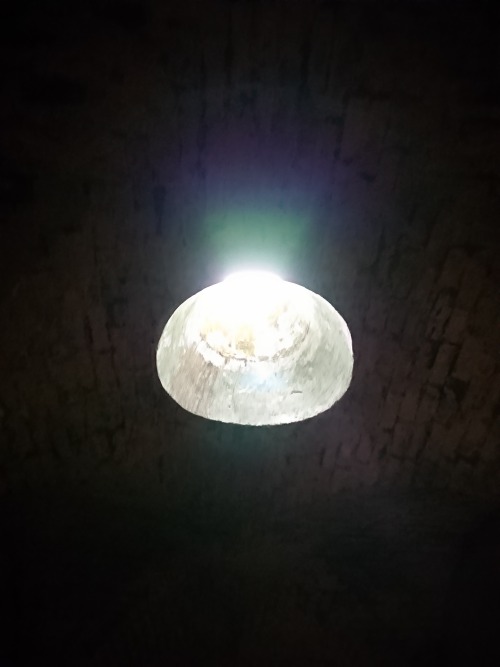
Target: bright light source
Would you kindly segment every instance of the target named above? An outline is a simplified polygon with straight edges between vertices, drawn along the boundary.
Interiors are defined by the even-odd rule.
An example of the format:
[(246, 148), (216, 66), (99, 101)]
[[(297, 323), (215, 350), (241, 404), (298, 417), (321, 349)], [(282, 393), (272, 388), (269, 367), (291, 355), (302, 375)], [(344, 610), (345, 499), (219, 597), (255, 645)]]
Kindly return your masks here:
[(178, 308), (167, 323), (160, 340), (157, 353), (157, 366), (160, 379), (167, 392), (184, 408), (198, 415), (225, 422), (259, 425), (294, 422), (311, 417), (327, 409), (344, 394), (350, 383), (353, 362), (351, 338), (346, 323), (330, 304), (319, 296), (302, 287), (285, 281), (271, 273), (246, 271), (237, 273), (191, 297)]
[(273, 273), (259, 270), (247, 270), (234, 273), (231, 274), (224, 279), (223, 283), (232, 283), (242, 285), (252, 285), (259, 284), (268, 285), (273, 282), (282, 281), (280, 277)]

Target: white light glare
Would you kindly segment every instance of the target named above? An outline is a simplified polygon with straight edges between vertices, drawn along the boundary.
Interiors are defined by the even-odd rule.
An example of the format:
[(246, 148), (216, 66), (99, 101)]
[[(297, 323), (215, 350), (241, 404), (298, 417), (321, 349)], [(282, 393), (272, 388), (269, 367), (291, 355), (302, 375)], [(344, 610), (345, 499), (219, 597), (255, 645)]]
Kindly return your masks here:
[(228, 276), (224, 279), (225, 284), (227, 282), (254, 285), (265, 285), (277, 281), (282, 281), (281, 277), (273, 273), (259, 270), (246, 270), (233, 273)]
[(286, 283), (277, 275), (262, 271), (242, 271), (228, 276), (222, 283), (223, 288), (219, 294), (225, 307), (227, 314), (233, 321), (237, 320), (252, 321), (254, 325), (263, 319), (267, 319), (282, 299)]

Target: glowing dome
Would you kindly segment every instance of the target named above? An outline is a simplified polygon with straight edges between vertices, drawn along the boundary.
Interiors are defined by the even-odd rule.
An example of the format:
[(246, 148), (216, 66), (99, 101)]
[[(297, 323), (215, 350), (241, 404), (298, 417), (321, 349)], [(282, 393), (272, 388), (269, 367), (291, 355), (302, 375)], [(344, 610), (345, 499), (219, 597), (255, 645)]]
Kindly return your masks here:
[(248, 425), (274, 425), (304, 420), (325, 411), (343, 396), (351, 381), (353, 360), (351, 336), (344, 320), (328, 302), (318, 295), (300, 286), (283, 280), (271, 274), (250, 272), (237, 274), (192, 296), (176, 310), (165, 326), (157, 350), (157, 369), (163, 387), (177, 403), (190, 412), (213, 420)]

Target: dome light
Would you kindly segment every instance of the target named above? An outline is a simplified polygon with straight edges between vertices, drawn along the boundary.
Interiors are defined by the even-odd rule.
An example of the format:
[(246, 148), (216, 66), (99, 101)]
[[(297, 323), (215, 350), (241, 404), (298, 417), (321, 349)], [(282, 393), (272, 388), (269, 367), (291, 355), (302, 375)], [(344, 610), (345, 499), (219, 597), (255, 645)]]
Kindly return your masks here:
[(351, 336), (344, 320), (326, 300), (305, 288), (264, 272), (242, 272), (230, 276), (220, 283), (206, 288), (185, 301), (173, 314), (164, 328), (157, 350), (157, 370), (163, 387), (179, 405), (191, 412), (209, 419), (245, 425), (269, 425), (289, 423), (307, 419), (328, 409), (345, 394), (351, 380), (353, 360)]

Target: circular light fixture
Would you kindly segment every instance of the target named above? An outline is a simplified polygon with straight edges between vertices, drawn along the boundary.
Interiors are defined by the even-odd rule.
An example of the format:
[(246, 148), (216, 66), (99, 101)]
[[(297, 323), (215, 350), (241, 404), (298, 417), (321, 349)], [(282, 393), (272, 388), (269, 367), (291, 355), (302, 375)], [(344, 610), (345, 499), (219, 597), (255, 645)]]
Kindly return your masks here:
[(222, 282), (204, 289), (187, 300), (174, 312), (164, 328), (157, 350), (157, 371), (163, 387), (180, 406), (193, 413), (217, 421), (249, 425), (271, 425), (295, 422), (312, 417), (330, 408), (346, 391), (351, 381), (353, 360), (351, 336), (344, 320), (326, 300), (303, 287), (283, 280), (272, 274), (260, 272), (243, 272), (232, 275)]

